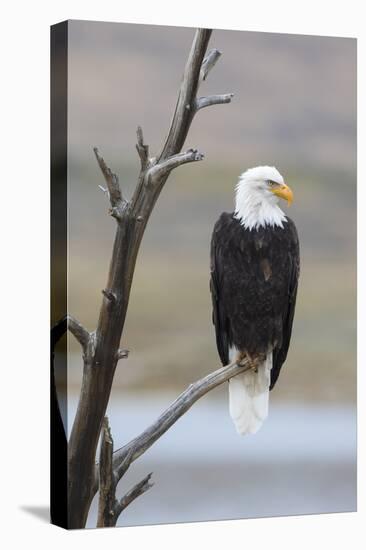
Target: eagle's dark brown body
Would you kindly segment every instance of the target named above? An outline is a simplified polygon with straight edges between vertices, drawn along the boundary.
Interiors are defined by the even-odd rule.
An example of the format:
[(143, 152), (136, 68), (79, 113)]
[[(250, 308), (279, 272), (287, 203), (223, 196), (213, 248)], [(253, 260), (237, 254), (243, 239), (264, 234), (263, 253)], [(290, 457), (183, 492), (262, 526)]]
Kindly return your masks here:
[(288, 217), (282, 228), (277, 226), (267, 226), (256, 229), (245, 229), (232, 213), (223, 213), (215, 225), (211, 245), (211, 289), (213, 308), (213, 321), (215, 325), (217, 347), (223, 365), (229, 363), (229, 348), (233, 346), (254, 358), (259, 355), (266, 354), (269, 349), (273, 349), (273, 362), (270, 389), (274, 386), (287, 355), (291, 334), (295, 307), (299, 269), (299, 246), (296, 228), (292, 220)]

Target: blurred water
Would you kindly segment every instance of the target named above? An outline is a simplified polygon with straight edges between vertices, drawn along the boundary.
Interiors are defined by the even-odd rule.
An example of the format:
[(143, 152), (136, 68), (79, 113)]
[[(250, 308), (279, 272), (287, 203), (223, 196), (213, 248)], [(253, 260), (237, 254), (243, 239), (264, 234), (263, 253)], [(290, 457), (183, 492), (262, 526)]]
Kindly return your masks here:
[[(356, 510), (356, 412), (353, 407), (282, 404), (272, 404), (269, 417), (261, 430), (254, 436), (241, 437), (237, 435), (230, 420), (224, 390), (219, 398), (207, 398), (198, 403), (142, 457), (134, 463), (119, 488), (120, 495), (152, 470), (155, 486), (129, 506), (120, 518), (119, 525), (133, 525), (211, 520), (350, 511)], [(108, 411), (116, 448), (135, 436), (151, 423), (173, 399), (174, 395), (162, 394), (153, 398), (142, 395), (128, 396), (120, 393), (114, 395)], [(89, 528), (96, 525), (96, 502), (94, 502), (88, 522)], [(75, 400), (69, 400), (69, 419), (74, 415)]]

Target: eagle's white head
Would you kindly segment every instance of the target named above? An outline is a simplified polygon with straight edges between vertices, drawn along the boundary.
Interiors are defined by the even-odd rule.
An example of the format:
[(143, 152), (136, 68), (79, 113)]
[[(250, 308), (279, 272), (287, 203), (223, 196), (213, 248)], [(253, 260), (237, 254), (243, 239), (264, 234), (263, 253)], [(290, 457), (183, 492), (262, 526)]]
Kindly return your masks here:
[(259, 166), (249, 169), (240, 176), (239, 181), (236, 187), (235, 208), (235, 216), (246, 229), (258, 228), (265, 225), (276, 226), (283, 228), (283, 224), (286, 220), (285, 215), (278, 205), (280, 198), (287, 200), (289, 206), (293, 199), (293, 194), (290, 188), (285, 184), (282, 176), (275, 167), (265, 166)]

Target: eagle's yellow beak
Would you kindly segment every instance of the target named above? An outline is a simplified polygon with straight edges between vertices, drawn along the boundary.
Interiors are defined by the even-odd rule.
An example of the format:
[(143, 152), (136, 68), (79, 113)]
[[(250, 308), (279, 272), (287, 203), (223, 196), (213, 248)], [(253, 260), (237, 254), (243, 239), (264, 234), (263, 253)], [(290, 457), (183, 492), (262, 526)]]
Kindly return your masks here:
[(293, 200), (293, 193), (290, 187), (285, 184), (281, 184), (271, 189), (272, 192), (277, 196), (287, 201), (289, 207), (292, 204)]

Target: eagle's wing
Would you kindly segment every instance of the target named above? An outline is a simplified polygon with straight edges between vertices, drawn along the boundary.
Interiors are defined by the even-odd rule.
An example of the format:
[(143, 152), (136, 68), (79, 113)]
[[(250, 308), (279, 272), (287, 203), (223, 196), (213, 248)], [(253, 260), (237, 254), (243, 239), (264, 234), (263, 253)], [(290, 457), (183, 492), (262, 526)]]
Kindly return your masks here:
[(222, 270), (224, 263), (222, 256), (223, 251), (218, 238), (221, 229), (222, 219), (220, 218), (215, 225), (212, 235), (211, 243), (210, 262), (211, 275), (210, 282), (210, 288), (213, 308), (212, 315), (213, 323), (215, 327), (217, 348), (222, 364), (225, 365), (229, 363), (229, 320), (226, 314), (224, 303), (220, 295), (220, 290), (222, 287), (223, 274)]
[(290, 218), (288, 218), (288, 233), (289, 237), (288, 256), (289, 260), (288, 299), (283, 309), (282, 340), (281, 347), (273, 349), (273, 364), (271, 372), (271, 380), (270, 389), (273, 388), (277, 380), (282, 366), (286, 359), (289, 347), (291, 337), (296, 301), (300, 266), (299, 249), (299, 244), (296, 226)]

